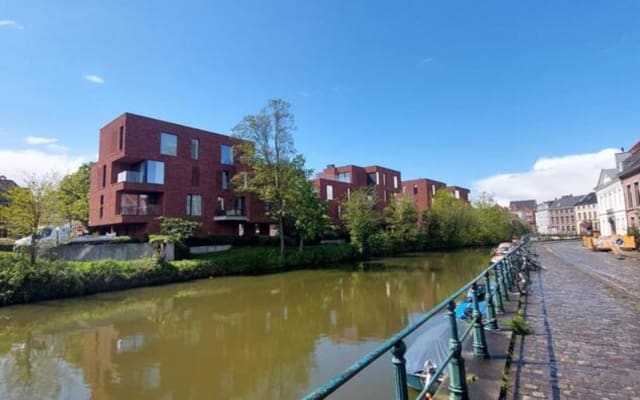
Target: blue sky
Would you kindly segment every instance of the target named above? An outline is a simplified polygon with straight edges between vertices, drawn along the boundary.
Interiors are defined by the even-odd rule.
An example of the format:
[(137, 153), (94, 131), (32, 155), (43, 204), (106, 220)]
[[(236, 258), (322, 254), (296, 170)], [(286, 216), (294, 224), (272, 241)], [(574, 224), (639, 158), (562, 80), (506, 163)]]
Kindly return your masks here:
[[(105, 1), (1, 1), (0, 17), (0, 174), (10, 175), (51, 166), (56, 160), (69, 167), (96, 157), (99, 128), (126, 110), (226, 134), (244, 115), (257, 112), (269, 98), (280, 97), (292, 103), (298, 129), (295, 135), (296, 146), (316, 172), (328, 164), (382, 165), (402, 171), (403, 179), (429, 177), (475, 190), (488, 190), (501, 200), (536, 197), (540, 202), (554, 195), (589, 191), (597, 183), (597, 169), (612, 164), (612, 149), (631, 146), (640, 136), (640, 1), (405, 1)], [(557, 166), (540, 181), (540, 166)], [(586, 167), (579, 180), (571, 170)]]

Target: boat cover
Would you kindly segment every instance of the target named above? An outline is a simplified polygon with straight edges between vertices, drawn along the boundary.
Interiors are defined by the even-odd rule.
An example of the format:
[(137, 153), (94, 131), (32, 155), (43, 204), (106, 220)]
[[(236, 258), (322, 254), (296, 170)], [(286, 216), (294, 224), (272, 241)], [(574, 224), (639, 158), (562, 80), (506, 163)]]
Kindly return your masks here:
[[(446, 358), (449, 351), (449, 340), (451, 336), (449, 324), (449, 317), (445, 314), (440, 314), (435, 316), (421, 326), (416, 335), (416, 339), (409, 346), (405, 356), (407, 373), (412, 374), (420, 373), (423, 369), (425, 362), (429, 359), (438, 368)], [(468, 327), (468, 323), (460, 319), (456, 319), (458, 327), (458, 334), (461, 335)]]

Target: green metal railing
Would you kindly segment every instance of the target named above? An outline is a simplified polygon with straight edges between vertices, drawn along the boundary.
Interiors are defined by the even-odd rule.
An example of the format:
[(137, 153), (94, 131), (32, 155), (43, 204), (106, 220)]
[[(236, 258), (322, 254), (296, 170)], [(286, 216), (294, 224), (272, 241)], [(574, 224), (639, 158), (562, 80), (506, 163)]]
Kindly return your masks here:
[[(426, 382), (423, 390), (416, 399), (423, 399), (427, 392), (432, 389), (436, 379), (443, 373), (445, 368), (449, 367), (449, 383), (450, 399), (468, 400), (464, 360), (461, 355), (462, 342), (471, 334), (473, 335), (473, 358), (490, 358), (484, 332), (484, 323), (490, 329), (498, 329), (496, 312), (504, 313), (504, 302), (509, 301), (508, 291), (514, 284), (510, 270), (513, 256), (518, 249), (528, 243), (530, 237), (525, 235), (520, 245), (514, 248), (499, 261), (491, 265), (462, 287), (413, 323), (398, 332), (323, 385), (306, 395), (304, 400), (324, 399), (351, 379), (388, 351), (391, 351), (394, 374), (395, 400), (408, 400), (407, 376), (405, 362), (406, 345), (404, 339), (437, 314), (446, 309), (450, 325), (449, 354), (433, 374), (430, 382)], [(456, 300), (471, 289), (473, 303), (472, 324), (459, 336), (455, 313)], [(480, 311), (477, 290), (479, 284), (485, 285), (487, 310), (484, 320)], [(494, 285), (490, 284), (493, 277)]]

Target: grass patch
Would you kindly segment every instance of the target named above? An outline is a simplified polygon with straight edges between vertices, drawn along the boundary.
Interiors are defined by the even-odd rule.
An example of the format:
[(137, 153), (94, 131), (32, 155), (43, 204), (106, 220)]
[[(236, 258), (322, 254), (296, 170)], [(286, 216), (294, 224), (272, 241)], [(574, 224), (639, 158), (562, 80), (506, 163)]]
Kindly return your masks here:
[(523, 335), (521, 336), (532, 334), (533, 330), (527, 322), (522, 316), (520, 312), (518, 312), (513, 320), (509, 321), (508, 328), (512, 330), (515, 335)]

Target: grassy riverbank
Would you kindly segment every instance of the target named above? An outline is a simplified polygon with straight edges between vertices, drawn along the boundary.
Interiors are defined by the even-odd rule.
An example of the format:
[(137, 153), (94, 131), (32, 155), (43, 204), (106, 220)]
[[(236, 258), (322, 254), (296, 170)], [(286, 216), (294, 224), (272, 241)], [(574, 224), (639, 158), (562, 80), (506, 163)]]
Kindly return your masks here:
[(17, 254), (0, 254), (0, 306), (52, 299), (72, 297), (110, 291), (229, 275), (254, 275), (277, 272), (302, 267), (317, 267), (355, 260), (356, 254), (350, 245), (331, 245), (329, 246), (308, 246), (301, 252), (292, 249), (287, 254), (284, 266), (279, 265), (279, 249), (267, 247), (240, 247), (219, 253), (204, 255), (189, 259), (170, 262), (160, 262), (154, 259), (144, 259), (132, 261), (120, 261), (104, 260), (92, 262), (76, 262), (39, 260), (32, 266), (25, 257)]

